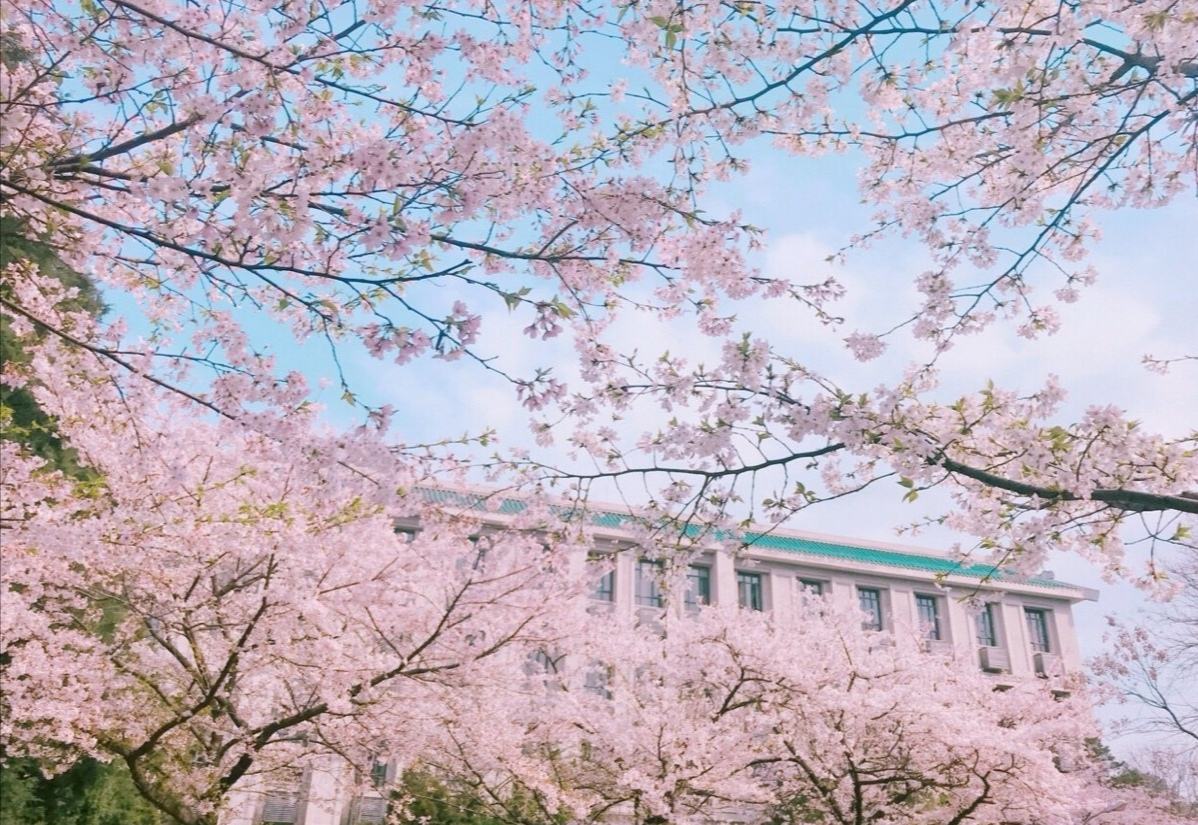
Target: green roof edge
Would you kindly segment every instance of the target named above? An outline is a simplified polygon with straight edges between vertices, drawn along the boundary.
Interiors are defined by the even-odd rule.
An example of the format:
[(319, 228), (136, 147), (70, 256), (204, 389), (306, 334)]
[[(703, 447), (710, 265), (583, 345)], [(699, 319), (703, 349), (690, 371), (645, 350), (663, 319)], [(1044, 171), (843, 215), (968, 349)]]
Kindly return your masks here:
[[(810, 556), (829, 558), (941, 574), (1059, 589), (1078, 589), (1068, 583), (1040, 577), (1018, 577), (1001, 570), (995, 565), (972, 563), (968, 564), (940, 556), (842, 543), (821, 539), (756, 532), (745, 532), (740, 542), (745, 546)], [(488, 496), (478, 493), (421, 487), (417, 492), (431, 502), (461, 506), (502, 515), (516, 515), (528, 506), (518, 499), (501, 498), (497, 507), (487, 507)], [(618, 529), (638, 517), (609, 510), (592, 510), (589, 519), (593, 526)], [(581, 511), (573, 507), (555, 506), (553, 510), (567, 520)]]

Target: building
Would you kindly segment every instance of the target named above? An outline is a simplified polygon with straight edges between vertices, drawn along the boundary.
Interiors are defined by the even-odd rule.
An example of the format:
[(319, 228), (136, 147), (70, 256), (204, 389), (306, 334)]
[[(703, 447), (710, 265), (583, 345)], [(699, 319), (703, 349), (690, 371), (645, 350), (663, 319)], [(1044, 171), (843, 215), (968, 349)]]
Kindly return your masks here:
[[(769, 611), (785, 623), (795, 602), (808, 594), (853, 601), (861, 607), (868, 627), (884, 632), (899, 627), (919, 627), (930, 655), (943, 654), (973, 661), (1001, 687), (1022, 679), (1053, 678), (1080, 671), (1081, 664), (1072, 611), (1074, 604), (1098, 598), (1096, 591), (1058, 581), (1049, 574), (1026, 578), (1016, 577), (982, 564), (964, 564), (940, 552), (924, 548), (786, 530), (746, 534), (747, 546), (738, 552), (712, 547), (697, 555), (688, 568), (683, 598), (668, 598), (661, 585), (659, 563), (638, 557), (628, 514), (610, 509), (590, 512), (596, 537), (591, 559), (598, 567), (591, 597), (595, 608), (649, 620), (663, 610), (686, 611), (704, 605), (739, 604), (743, 609)], [(296, 774), (292, 785), (247, 791), (225, 825), (377, 825), (385, 820), (386, 800), (382, 794), (338, 797), (336, 775), (316, 765)], [(481, 497), (457, 491), (425, 490), (422, 494), (437, 503), (477, 511)], [(498, 527), (524, 507), (519, 501), (508, 499), (486, 517)], [(380, 788), (394, 778), (384, 763), (373, 766), (373, 778)], [(405, 531), (419, 529), (415, 522), (399, 526)]]

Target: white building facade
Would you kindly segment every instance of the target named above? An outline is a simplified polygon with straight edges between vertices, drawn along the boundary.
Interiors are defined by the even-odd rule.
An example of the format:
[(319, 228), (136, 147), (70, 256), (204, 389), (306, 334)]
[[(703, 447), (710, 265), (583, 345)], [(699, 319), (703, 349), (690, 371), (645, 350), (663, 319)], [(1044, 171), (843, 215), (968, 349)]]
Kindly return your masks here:
[[(663, 610), (691, 611), (701, 605), (739, 604), (743, 609), (769, 611), (777, 622), (792, 621), (795, 602), (810, 593), (859, 605), (871, 629), (919, 628), (929, 655), (949, 655), (971, 662), (993, 678), (996, 689), (1027, 678), (1055, 679), (1081, 670), (1081, 658), (1074, 626), (1073, 606), (1098, 597), (1096, 591), (1057, 581), (1049, 575), (1017, 579), (986, 566), (963, 564), (935, 550), (778, 529), (746, 536), (749, 545), (735, 552), (714, 547), (696, 556), (688, 568), (686, 593), (680, 598), (666, 597), (657, 563), (638, 556), (632, 533), (619, 528), (629, 517), (612, 511), (598, 513), (596, 539), (590, 559), (597, 567), (595, 588), (590, 595), (596, 609), (610, 610), (629, 618), (647, 619)], [(395, 779), (393, 766), (379, 763), (367, 769), (378, 792), (342, 793), (337, 768), (313, 763), (283, 784), (242, 790), (233, 801), (223, 825), (378, 825), (385, 820), (387, 784)], [(497, 527), (506, 519), (500, 514), (493, 519)]]

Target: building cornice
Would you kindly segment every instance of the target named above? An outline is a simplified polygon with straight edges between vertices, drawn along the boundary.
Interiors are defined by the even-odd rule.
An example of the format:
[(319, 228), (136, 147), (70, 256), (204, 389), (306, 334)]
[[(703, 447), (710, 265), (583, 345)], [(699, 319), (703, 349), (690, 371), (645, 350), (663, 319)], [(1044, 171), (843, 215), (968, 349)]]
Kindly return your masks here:
[[(731, 546), (740, 557), (756, 561), (775, 561), (828, 570), (842, 570), (905, 579), (950, 588), (1019, 593), (1077, 602), (1098, 599), (1096, 590), (1056, 580), (1045, 575), (1019, 576), (995, 566), (957, 559), (941, 551), (923, 547), (772, 527), (762, 528), (752, 525), (722, 542), (716, 537), (705, 546), (710, 551)], [(469, 488), (422, 487), (415, 492), (430, 502), (465, 511), (497, 524), (510, 522), (528, 507), (520, 498), (492, 490)], [(634, 508), (622, 508), (607, 504), (587, 505), (588, 527), (596, 537), (621, 544), (635, 545), (638, 538), (635, 522), (651, 523), (650, 517)], [(577, 503), (560, 500), (551, 504), (551, 510), (567, 524), (582, 511)]]

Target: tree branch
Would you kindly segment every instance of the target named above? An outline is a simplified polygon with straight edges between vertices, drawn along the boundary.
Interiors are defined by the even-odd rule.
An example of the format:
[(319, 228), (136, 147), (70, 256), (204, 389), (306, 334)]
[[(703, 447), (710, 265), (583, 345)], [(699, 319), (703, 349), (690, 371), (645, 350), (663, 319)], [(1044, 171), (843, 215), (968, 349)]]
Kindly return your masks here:
[(1013, 480), (997, 474), (970, 466), (942, 455), (929, 460), (929, 464), (940, 466), (952, 473), (972, 479), (988, 486), (1025, 496), (1033, 496), (1049, 501), (1096, 501), (1109, 504), (1120, 509), (1139, 512), (1167, 511), (1171, 510), (1198, 515), (1198, 493), (1186, 492), (1176, 495), (1158, 494), (1119, 488), (1097, 489), (1087, 496), (1082, 496), (1067, 490), (1060, 490)]

